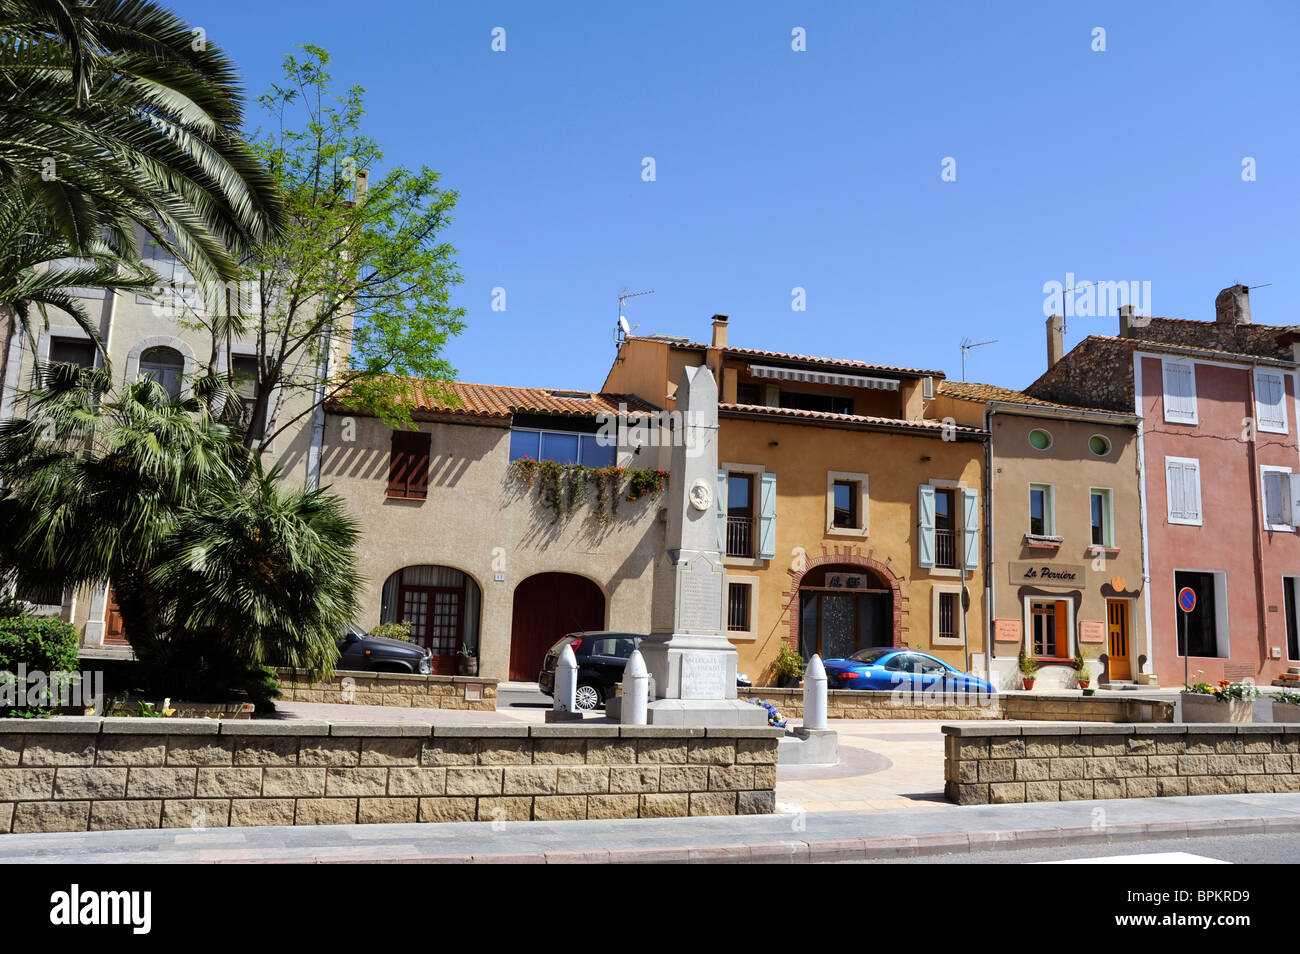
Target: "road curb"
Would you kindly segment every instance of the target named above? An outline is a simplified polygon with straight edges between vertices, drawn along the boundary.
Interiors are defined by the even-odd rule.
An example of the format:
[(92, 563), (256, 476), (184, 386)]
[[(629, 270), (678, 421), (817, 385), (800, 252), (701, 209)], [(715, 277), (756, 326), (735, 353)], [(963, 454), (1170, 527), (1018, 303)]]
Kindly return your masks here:
[(1159, 839), (1180, 839), (1220, 835), (1300, 832), (1300, 814), (1293, 817), (1268, 817), (1201, 819), (1182, 821), (1128, 822), (1081, 826), (1049, 826), (1021, 829), (998, 829), (857, 838), (812, 838), (750, 844), (741, 842), (691, 846), (663, 846), (587, 851), (563, 851), (421, 854), (359, 857), (355, 855), (319, 856), (310, 858), (244, 859), (255, 863), (417, 863), (674, 864), (713, 863), (835, 863), (1025, 849), (1082, 844), (1110, 844)]

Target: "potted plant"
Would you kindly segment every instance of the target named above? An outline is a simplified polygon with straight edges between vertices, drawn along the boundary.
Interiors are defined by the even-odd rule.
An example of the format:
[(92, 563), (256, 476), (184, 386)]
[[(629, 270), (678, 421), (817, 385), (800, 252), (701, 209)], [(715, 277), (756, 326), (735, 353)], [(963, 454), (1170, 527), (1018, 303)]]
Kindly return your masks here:
[(1252, 700), (1260, 696), (1260, 690), (1252, 683), (1236, 683), (1222, 679), (1215, 687), (1205, 683), (1198, 683), (1184, 687), (1181, 694), (1182, 723), (1250, 723), (1252, 719)]
[(463, 676), (477, 676), (479, 665), (475, 649), (467, 644), (462, 644), (457, 653), (457, 674)]
[(1090, 681), (1090, 671), (1088, 667), (1087, 661), (1080, 648), (1076, 647), (1076, 652), (1072, 664), (1076, 681), (1080, 689), (1088, 689)]
[(1272, 695), (1272, 721), (1276, 723), (1300, 723), (1300, 693), (1284, 690)]
[(772, 665), (772, 672), (777, 681), (778, 686), (785, 688), (797, 688), (804, 673), (804, 662), (800, 654), (787, 644), (783, 643), (779, 646), (777, 655)]
[(1036, 673), (1039, 667), (1037, 660), (1027, 655), (1022, 644), (1018, 656), (1018, 667), (1022, 680), (1024, 689), (1032, 690), (1034, 685)]

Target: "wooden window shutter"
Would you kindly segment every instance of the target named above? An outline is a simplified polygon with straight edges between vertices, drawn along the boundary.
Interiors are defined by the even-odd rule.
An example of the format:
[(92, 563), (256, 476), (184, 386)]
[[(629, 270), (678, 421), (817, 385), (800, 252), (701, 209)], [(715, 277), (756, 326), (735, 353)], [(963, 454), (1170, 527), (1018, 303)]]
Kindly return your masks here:
[(928, 485), (919, 485), (918, 512), (918, 566), (929, 568), (935, 566), (935, 509), (934, 486)]
[(431, 435), (427, 433), (394, 430), (392, 436), (387, 496), (409, 499), (426, 499), (430, 458)]

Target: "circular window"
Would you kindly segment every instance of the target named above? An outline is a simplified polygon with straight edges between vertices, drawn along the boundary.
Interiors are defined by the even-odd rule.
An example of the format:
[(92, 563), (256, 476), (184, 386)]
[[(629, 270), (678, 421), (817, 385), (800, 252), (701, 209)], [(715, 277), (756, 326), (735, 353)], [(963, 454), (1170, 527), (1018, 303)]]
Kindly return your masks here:
[(1100, 435), (1093, 435), (1089, 440), (1089, 449), (1095, 455), (1104, 457), (1111, 451), (1111, 443), (1109, 439)]
[(1028, 436), (1028, 440), (1032, 447), (1038, 450), (1045, 450), (1052, 445), (1052, 437), (1048, 431), (1041, 429), (1033, 429)]

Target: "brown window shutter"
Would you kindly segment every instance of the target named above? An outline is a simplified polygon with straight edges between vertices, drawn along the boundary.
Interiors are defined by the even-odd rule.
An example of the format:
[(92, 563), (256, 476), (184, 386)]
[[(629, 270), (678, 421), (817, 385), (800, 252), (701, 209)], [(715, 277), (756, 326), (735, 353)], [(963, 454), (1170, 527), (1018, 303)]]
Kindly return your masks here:
[(430, 455), (431, 436), (426, 433), (393, 430), (392, 438), (387, 495), (395, 498), (423, 499), (427, 497), (428, 474)]

